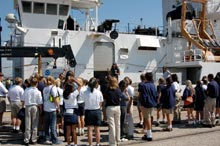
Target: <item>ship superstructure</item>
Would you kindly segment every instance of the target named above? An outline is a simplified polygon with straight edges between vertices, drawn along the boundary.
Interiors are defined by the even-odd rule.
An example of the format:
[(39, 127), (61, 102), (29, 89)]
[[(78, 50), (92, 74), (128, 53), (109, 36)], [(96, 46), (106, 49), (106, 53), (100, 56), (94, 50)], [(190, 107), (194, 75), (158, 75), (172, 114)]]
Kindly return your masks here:
[[(65, 69), (70, 69), (75, 70), (76, 75), (88, 79), (93, 76), (103, 79), (114, 62), (118, 63), (121, 73), (119, 80), (127, 76), (132, 78), (133, 82), (139, 82), (139, 74), (146, 72), (153, 72), (157, 80), (162, 74), (161, 67), (166, 66), (174, 73), (177, 73), (181, 81), (188, 79), (192, 80), (194, 83), (204, 75), (211, 73), (215, 74), (220, 66), (218, 55), (218, 25), (219, 18), (218, 6), (220, 1), (214, 0), (210, 1), (202, 0), (183, 1), (173, 0), (163, 0), (164, 27), (163, 32), (156, 27), (148, 28), (137, 27), (133, 33), (119, 32), (114, 28), (114, 24), (119, 23), (119, 25), (121, 20), (107, 19), (100, 24), (98, 19), (99, 7), (102, 5), (100, 0), (32, 0), (15, 0), (15, 6), (19, 13), (19, 18), (15, 21), (11, 21), (11, 25), (13, 25), (16, 33), (12, 37), (12, 46), (30, 46), (53, 47), (61, 47), (65, 45), (70, 45), (77, 63), (73, 69), (66, 58), (43, 58), (42, 64), (44, 76), (52, 75), (56, 76)], [(13, 66), (22, 66), (14, 69), (14, 76), (20, 76), (27, 78), (36, 70), (38, 62), (37, 58), (18, 58), (13, 61)], [(214, 36), (210, 34), (203, 38), (198, 28), (198, 23), (193, 21), (200, 17), (198, 17), (201, 12), (206, 12), (201, 20), (209, 20), (211, 28), (208, 32), (212, 32)], [(72, 11), (78, 10), (82, 11), (85, 15), (85, 21), (83, 26), (79, 25), (74, 17), (70, 15)], [(204, 41), (210, 41), (211, 37), (215, 37), (215, 44), (217, 45), (215, 49), (211, 46), (205, 46)], [(199, 41), (193, 42), (191, 35), (192, 32), (196, 34)], [(203, 49), (195, 42), (199, 42)], [(214, 6), (217, 11), (212, 11)], [(203, 28), (207, 26), (204, 22)], [(56, 64), (56, 69), (54, 66), (54, 61)], [(183, 30), (186, 30), (184, 35)], [(190, 34), (190, 37), (186, 37)]]

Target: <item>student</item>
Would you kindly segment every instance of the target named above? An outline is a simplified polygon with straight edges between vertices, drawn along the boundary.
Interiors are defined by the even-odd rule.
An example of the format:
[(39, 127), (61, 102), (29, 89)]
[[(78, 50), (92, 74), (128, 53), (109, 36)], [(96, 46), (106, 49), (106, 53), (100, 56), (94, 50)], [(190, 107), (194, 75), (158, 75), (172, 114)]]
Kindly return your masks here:
[(126, 126), (125, 122), (126, 123), (127, 105), (128, 107), (129, 97), (130, 99), (127, 89), (128, 85), (126, 81), (125, 80), (121, 80), (119, 83), (119, 87), (122, 93), (120, 104), (121, 113), (120, 122), (121, 126), (120, 124), (121, 130), (121, 139), (127, 137), (126, 132), (126, 130), (124, 129), (128, 129), (128, 125), (127, 127), (124, 126)]
[[(184, 108), (188, 109), (187, 110), (188, 122), (188, 124), (193, 124), (191, 123), (195, 124), (195, 117), (193, 112), (194, 108), (194, 103), (195, 91), (190, 80), (187, 80), (186, 82), (186, 86), (183, 93), (182, 100), (184, 100)], [(191, 98), (192, 99), (191, 103), (185, 102), (189, 99), (187, 98)]]
[(21, 122), (17, 117), (18, 113), (20, 110), (22, 105), (21, 104), (21, 98), (24, 92), (24, 89), (21, 87), (22, 83), (22, 79), (20, 77), (16, 77), (15, 80), (15, 82), (13, 86), (9, 89), (8, 96), (9, 101), (11, 105), (11, 115), (13, 127), (13, 131), (11, 132), (16, 133), (18, 133), (20, 129), (20, 126)]
[[(68, 82), (65, 84), (65, 88), (63, 94), (65, 107), (64, 120), (66, 131), (66, 138), (68, 146), (71, 146), (70, 141), (70, 136), (72, 133), (72, 137), (74, 142), (74, 146), (77, 146), (77, 140), (76, 129), (78, 122), (78, 106), (77, 99), (79, 94), (79, 90), (75, 89), (74, 88), (74, 84), (72, 82)], [(77, 79), (73, 78), (74, 79), (76, 80)]]
[[(162, 90), (166, 87), (166, 82), (164, 78), (160, 78), (158, 81), (157, 91), (158, 95), (157, 108), (157, 117), (156, 126), (159, 126), (160, 124), (159, 120), (160, 118), (160, 112), (162, 108), (161, 96), (162, 92), (161, 94)], [(163, 121), (165, 124), (165, 115), (162, 111)]]
[(22, 97), (23, 104), (22, 107), (25, 107), (25, 133), (24, 144), (27, 145), (30, 143), (35, 144), (37, 143), (37, 134), (39, 117), (39, 113), (42, 112), (42, 106), (43, 102), (41, 94), (41, 92), (37, 89), (38, 79), (34, 77), (31, 80), (31, 87), (26, 89)]
[[(82, 136), (84, 135), (85, 119), (85, 102), (83, 101), (78, 100), (78, 135)], [(82, 92), (86, 90), (87, 88), (88, 80), (86, 80), (82, 78), (77, 78), (78, 81), (81, 82), (82, 85), (79, 92), (81, 93)]]
[(166, 87), (162, 89), (161, 96), (161, 100), (163, 112), (165, 114), (167, 118), (167, 126), (168, 124), (167, 128), (164, 128), (163, 131), (170, 131), (174, 130), (172, 128), (172, 117), (173, 111), (175, 104), (175, 91), (176, 93), (174, 86), (172, 86), (172, 78), (170, 77), (166, 79)]
[(127, 113), (126, 117), (128, 124), (128, 130), (127, 139), (131, 140), (132, 139), (134, 138), (134, 130), (133, 115), (133, 102), (134, 98), (133, 100), (134, 96), (134, 87), (132, 87), (132, 81), (129, 77), (125, 77), (124, 79), (127, 83), (128, 85), (127, 90), (129, 97), (129, 99), (127, 107)]
[(196, 82), (195, 93), (195, 103), (196, 119), (196, 124), (201, 124), (203, 119), (203, 110), (205, 102), (205, 100), (207, 97), (205, 93), (205, 89), (202, 87), (202, 83), (200, 80)]
[(116, 146), (120, 141), (121, 143), (120, 135), (121, 131), (120, 126), (120, 118), (121, 114), (120, 107), (120, 102), (122, 93), (118, 86), (118, 81), (116, 77), (112, 77), (109, 82), (109, 85), (107, 90), (105, 94), (106, 96), (106, 109), (107, 119), (109, 126), (109, 146)]
[(8, 92), (8, 91), (4, 85), (3, 86), (2, 80), (3, 82), (3, 77), (4, 77), (3, 73), (0, 72), (0, 127), (2, 124), (3, 115), (6, 110), (6, 100), (5, 102), (6, 95)]
[(214, 111), (215, 113), (216, 102), (216, 98), (220, 97), (219, 96), (219, 87), (218, 83), (214, 80), (214, 76), (213, 74), (209, 74), (208, 77), (208, 81), (209, 81), (206, 92), (207, 94), (207, 98), (205, 102), (204, 109), (204, 122), (203, 124), (206, 128), (207, 126), (211, 128), (214, 126), (215, 126), (215, 115)]
[(178, 124), (181, 122), (181, 105), (180, 107), (181, 101), (181, 89), (179, 83), (178, 77), (177, 74), (172, 74), (171, 77), (173, 82), (172, 84), (174, 87), (176, 92), (175, 93), (175, 105), (174, 112), (173, 123)]
[(44, 89), (43, 91), (44, 107), (44, 112), (45, 130), (45, 138), (46, 140), (44, 144), (51, 144), (52, 141), (52, 144), (61, 144), (62, 142), (58, 140), (57, 134), (56, 131), (57, 111), (59, 114), (60, 110), (60, 105), (58, 91), (56, 86), (55, 85), (55, 81), (54, 77), (50, 76), (48, 76), (47, 79), (47, 85)]
[(135, 127), (143, 128), (144, 118), (143, 119), (143, 114), (141, 108), (141, 101), (140, 103), (141, 98), (141, 94), (140, 91), (142, 90), (140, 90), (143, 85), (145, 82), (145, 74), (141, 74), (140, 77), (141, 82), (138, 84), (138, 94), (137, 105), (139, 118), (139, 122)]
[(89, 146), (92, 146), (92, 139), (93, 127), (94, 127), (96, 138), (96, 146), (100, 146), (100, 135), (101, 117), (101, 109), (103, 100), (103, 96), (101, 92), (97, 89), (98, 85), (98, 80), (94, 77), (89, 80), (88, 86), (85, 90), (80, 93), (80, 98), (79, 100), (83, 101), (85, 104), (85, 124), (88, 128), (88, 140)]
[(156, 88), (153, 82), (153, 74), (151, 72), (147, 72), (145, 75), (146, 82), (143, 85), (140, 89), (141, 98), (141, 102), (143, 115), (145, 119), (146, 122), (144, 122), (144, 131), (145, 133), (143, 137), (141, 138), (144, 140), (151, 141), (153, 140), (152, 131), (152, 125), (151, 118), (153, 110), (157, 105), (157, 97), (158, 97)]

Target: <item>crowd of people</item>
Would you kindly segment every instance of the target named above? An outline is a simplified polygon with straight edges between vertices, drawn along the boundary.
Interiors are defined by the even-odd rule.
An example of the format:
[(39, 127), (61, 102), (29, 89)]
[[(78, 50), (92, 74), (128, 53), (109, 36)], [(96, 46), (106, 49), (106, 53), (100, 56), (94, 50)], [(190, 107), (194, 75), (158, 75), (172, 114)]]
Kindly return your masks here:
[[(5, 101), (6, 95), (11, 105), (11, 116), (13, 128), (13, 133), (17, 133), (21, 130), (24, 134), (23, 145), (35, 144), (41, 142), (44, 144), (55, 144), (59, 145), (63, 142), (58, 139), (58, 134), (63, 133), (67, 146), (71, 146), (72, 141), (74, 146), (77, 146), (77, 136), (82, 136), (85, 132), (85, 127), (87, 127), (88, 139), (88, 145), (92, 145), (93, 141), (93, 131), (95, 134), (96, 142), (96, 146), (100, 146), (100, 126), (104, 123), (108, 125), (108, 141), (110, 146), (115, 146), (124, 141), (130, 140), (134, 138), (133, 105), (135, 99), (135, 90), (132, 84), (131, 78), (127, 77), (118, 82), (118, 77), (120, 74), (120, 70), (114, 63), (110, 73), (105, 77), (105, 81), (100, 86), (98, 78), (93, 77), (88, 80), (79, 77), (75, 77), (74, 71), (63, 71), (56, 80), (53, 76), (44, 77), (37, 74), (24, 81), (19, 77), (14, 78), (14, 84), (8, 89), (2, 84), (3, 74), (0, 72), (0, 126), (2, 123), (2, 117), (6, 108)], [(152, 142), (153, 138), (152, 129), (154, 109), (157, 109), (155, 125), (159, 126), (162, 122), (167, 124), (167, 127), (161, 130), (171, 132), (174, 124), (181, 122), (181, 101), (185, 101), (183, 107), (187, 110), (188, 122), (189, 125), (196, 125), (201, 124), (207, 127), (212, 127), (216, 125), (215, 120), (219, 117), (220, 97), (219, 99), (220, 83), (220, 72), (216, 76), (209, 74), (201, 80), (197, 81), (195, 87), (192, 86), (190, 79), (185, 82), (186, 86), (182, 93), (177, 75), (170, 73), (166, 67), (163, 67), (163, 75), (158, 81), (156, 86), (153, 78), (153, 74), (149, 72), (140, 75), (140, 82), (138, 86), (137, 105), (139, 118), (140, 122), (136, 126), (143, 128), (144, 135), (141, 139)]]

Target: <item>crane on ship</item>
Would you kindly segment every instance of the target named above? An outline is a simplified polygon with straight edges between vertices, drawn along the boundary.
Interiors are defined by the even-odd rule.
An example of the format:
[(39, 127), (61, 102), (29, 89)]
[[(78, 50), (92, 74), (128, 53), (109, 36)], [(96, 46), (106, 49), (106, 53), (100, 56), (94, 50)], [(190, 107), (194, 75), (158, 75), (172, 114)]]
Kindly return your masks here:
[[(219, 41), (218, 41), (214, 30), (211, 21), (206, 18), (206, 12), (207, 0), (191, 0), (190, 2), (198, 3), (202, 5), (201, 13), (200, 11), (198, 18), (192, 18), (192, 20), (186, 20), (187, 8), (187, 3), (189, 3), (189, 2), (188, 0), (182, 0), (182, 4), (181, 21), (181, 30), (182, 36), (186, 38), (189, 43), (189, 50), (192, 49), (192, 45), (196, 45), (195, 46), (203, 51), (203, 56), (206, 62), (207, 61), (213, 61), (220, 62), (220, 45)], [(191, 21), (193, 25), (194, 29), (194, 30), (193, 34), (188, 28), (189, 21)], [(209, 32), (207, 31), (208, 29), (209, 31)]]

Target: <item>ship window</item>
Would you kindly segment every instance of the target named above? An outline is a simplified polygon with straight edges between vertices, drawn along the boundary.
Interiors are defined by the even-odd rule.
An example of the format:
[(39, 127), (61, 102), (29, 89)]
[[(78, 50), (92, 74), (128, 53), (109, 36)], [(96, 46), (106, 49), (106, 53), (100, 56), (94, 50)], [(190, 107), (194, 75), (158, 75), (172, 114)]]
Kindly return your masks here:
[(36, 2), (34, 4), (34, 13), (40, 14), (44, 14), (44, 3), (40, 3)]
[(138, 50), (143, 50), (156, 51), (158, 49), (155, 47), (144, 47), (140, 46), (139, 48), (138, 46)]
[(57, 5), (55, 4), (47, 4), (47, 14), (53, 15), (57, 15)]
[(31, 13), (31, 2), (23, 1), (22, 4), (23, 12), (26, 13)]
[(59, 8), (59, 15), (64, 15), (65, 17), (68, 13), (69, 7), (68, 5), (60, 5)]

